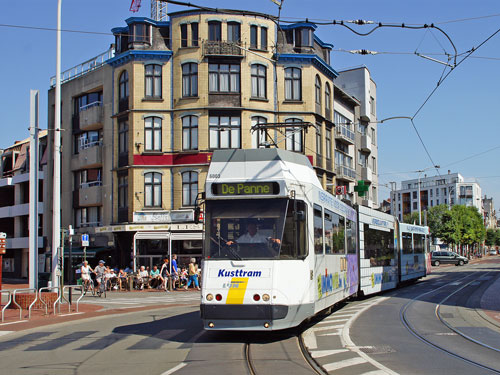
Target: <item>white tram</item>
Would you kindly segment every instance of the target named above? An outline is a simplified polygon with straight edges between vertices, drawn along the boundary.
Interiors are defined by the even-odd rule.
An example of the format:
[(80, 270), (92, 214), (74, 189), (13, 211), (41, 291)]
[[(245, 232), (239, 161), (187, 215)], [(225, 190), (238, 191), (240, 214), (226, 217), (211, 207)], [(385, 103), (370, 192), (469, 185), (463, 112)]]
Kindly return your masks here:
[(356, 211), (323, 190), (307, 156), (278, 149), (216, 151), (213, 156), (206, 181), (204, 262), (203, 268), (201, 315), (206, 329), (261, 330), (274, 330), (297, 326), (305, 319), (357, 292), (358, 282)]
[[(279, 149), (217, 150), (213, 155), (206, 182), (205, 193), (205, 228), (201, 313), (205, 329), (224, 330), (277, 330), (296, 326), (309, 317), (359, 292), (369, 294), (396, 287), (400, 281), (425, 276), (424, 260), (421, 273), (419, 252), (413, 249), (400, 256), (398, 222), (394, 217), (360, 206), (357, 211), (322, 189), (308, 158), (303, 155)], [(419, 229), (403, 227), (405, 233), (412, 233), (412, 244), (420, 244)], [(401, 275), (401, 262), (408, 262), (408, 271)]]

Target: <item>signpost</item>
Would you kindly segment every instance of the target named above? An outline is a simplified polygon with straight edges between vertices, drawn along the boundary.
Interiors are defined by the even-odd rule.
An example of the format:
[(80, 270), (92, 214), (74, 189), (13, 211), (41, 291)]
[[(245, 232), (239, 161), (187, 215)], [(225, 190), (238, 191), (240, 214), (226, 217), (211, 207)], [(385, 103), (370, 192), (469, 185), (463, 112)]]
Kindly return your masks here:
[(2, 232), (0, 232), (0, 290), (2, 290), (2, 280), (3, 260), (3, 254), (5, 254), (6, 250), (6, 233)]
[(89, 235), (87, 234), (82, 234), (81, 238), (81, 242), (82, 246), (84, 249), (84, 261), (86, 261), (86, 249), (89, 245)]

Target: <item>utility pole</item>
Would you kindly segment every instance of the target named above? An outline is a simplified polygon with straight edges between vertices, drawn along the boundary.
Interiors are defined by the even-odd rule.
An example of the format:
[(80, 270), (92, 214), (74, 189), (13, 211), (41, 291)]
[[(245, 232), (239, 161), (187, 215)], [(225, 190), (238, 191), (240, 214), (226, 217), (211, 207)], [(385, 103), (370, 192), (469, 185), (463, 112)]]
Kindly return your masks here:
[(30, 90), (30, 137), (29, 160), (29, 288), (38, 289), (38, 232), (39, 220), (38, 216), (39, 188), (38, 174), (39, 170), (39, 90)]
[(61, 161), (61, 111), (61, 14), (62, 0), (58, 0), (57, 15), (56, 50), (56, 75), (55, 98), (54, 129), (54, 157), (53, 186), (53, 224), (52, 233), (53, 237), (52, 242), (52, 262), (51, 266), (52, 276), (52, 286), (56, 287), (59, 286), (59, 278), (57, 274), (58, 258), (58, 250), (61, 245), (60, 237), (61, 233), (60, 212), (61, 189), (60, 185)]

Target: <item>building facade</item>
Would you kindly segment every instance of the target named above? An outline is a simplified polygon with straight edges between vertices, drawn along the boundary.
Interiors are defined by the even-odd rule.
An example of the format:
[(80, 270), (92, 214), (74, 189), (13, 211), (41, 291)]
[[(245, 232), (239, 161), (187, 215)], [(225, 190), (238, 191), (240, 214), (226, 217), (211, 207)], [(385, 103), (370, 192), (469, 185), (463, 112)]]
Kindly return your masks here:
[[(29, 169), (29, 152), (30, 148), (29, 139), (25, 139), (3, 150), (0, 154), (0, 231), (7, 233), (7, 248), (6, 253), (3, 257), (3, 277), (13, 279), (28, 278), (29, 272), (29, 196), (30, 192)], [(38, 248), (42, 252), (46, 240), (43, 229), (45, 222), (51, 218), (47, 213), (45, 205), (46, 197), (45, 181), (43, 167), (46, 163), (47, 157), (46, 151), (47, 131), (40, 131), (39, 136), (41, 160), (39, 164), (39, 202), (38, 206), (39, 218)], [(42, 265), (39, 270), (44, 270)]]
[[(391, 198), (393, 205), (393, 212), (401, 221), (404, 215), (410, 214), (419, 210), (418, 198), (420, 194), (420, 202), (421, 211), (426, 211), (431, 207), (442, 204), (446, 204), (450, 207), (456, 205), (475, 206), (482, 215), (483, 213), (481, 197), (481, 187), (477, 182), (467, 181), (460, 173), (450, 173), (450, 170), (448, 174), (444, 175), (429, 177), (425, 176), (419, 179), (406, 180), (401, 182), (401, 189), (391, 192)], [(419, 181), (420, 183), (420, 192), (419, 194)]]
[(493, 198), (489, 198), (485, 195), (483, 199), (482, 200), (483, 212), (484, 220), (484, 224), (487, 229), (496, 229), (497, 227), (497, 222), (496, 211), (494, 207), (494, 202)]
[[(270, 16), (249, 12), (232, 11), (224, 14), (202, 11), (184, 11), (170, 14), (166, 23), (139, 17), (127, 18), (126, 26), (113, 29), (115, 43), (111, 50), (95, 59), (80, 75), (64, 79), (61, 92), (63, 133), (62, 162), (62, 228), (73, 225), (78, 234), (89, 233), (91, 242), (89, 251), (109, 257), (111, 265), (126, 266), (131, 260), (135, 266), (157, 264), (166, 253), (178, 253), (182, 264), (191, 256), (201, 257), (202, 224), (195, 224), (194, 209), (198, 195), (203, 189), (212, 153), (216, 149), (278, 147), (308, 155), (323, 186), (333, 192), (335, 185), (346, 186), (345, 197), (355, 203), (353, 189), (355, 180), (373, 181), (374, 172), (367, 173), (368, 157), (360, 165), (357, 150), (370, 154), (359, 142), (363, 142), (363, 132), (357, 135), (355, 125), (361, 121), (368, 123), (375, 117), (375, 111), (367, 117), (364, 111), (368, 97), (355, 90), (362, 84), (375, 92), (375, 86), (365, 68), (343, 73), (345, 90), (333, 84), (340, 76), (331, 66), (330, 53), (332, 46), (315, 35), (316, 25), (308, 22), (282, 26), (278, 32)], [(54, 89), (49, 89), (49, 127), (53, 124)], [(347, 92), (350, 75), (358, 80), (351, 90), (361, 98)], [(359, 203), (372, 204), (375, 200), (366, 197)], [(347, 156), (337, 162), (337, 150)], [(75, 246), (78, 247), (79, 236), (74, 236)], [(370, 151), (377, 148), (369, 143)]]

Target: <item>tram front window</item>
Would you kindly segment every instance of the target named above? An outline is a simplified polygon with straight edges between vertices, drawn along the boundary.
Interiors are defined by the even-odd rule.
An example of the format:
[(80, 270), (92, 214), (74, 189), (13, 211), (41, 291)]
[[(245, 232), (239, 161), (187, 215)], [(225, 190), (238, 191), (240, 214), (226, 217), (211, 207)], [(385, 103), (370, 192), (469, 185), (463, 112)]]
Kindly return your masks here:
[(206, 209), (205, 258), (210, 259), (234, 259), (238, 260), (251, 259), (279, 259), (283, 237), (283, 232), (286, 216), (288, 203), (286, 199), (268, 199), (264, 200), (242, 200), (220, 201), (206, 201)]

